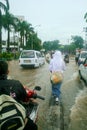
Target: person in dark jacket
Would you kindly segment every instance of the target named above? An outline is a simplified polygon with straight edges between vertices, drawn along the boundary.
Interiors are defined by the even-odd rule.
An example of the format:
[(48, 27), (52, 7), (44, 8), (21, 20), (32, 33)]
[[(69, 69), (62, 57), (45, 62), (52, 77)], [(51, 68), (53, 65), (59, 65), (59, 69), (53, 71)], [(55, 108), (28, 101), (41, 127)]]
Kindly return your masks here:
[(69, 55), (67, 54), (65, 54), (64, 59), (65, 63), (69, 63)]
[[(8, 63), (5, 61), (1, 60), (0, 63), (0, 95), (3, 94), (9, 95), (14, 98), (14, 99), (20, 103), (25, 100), (27, 95), (26, 91), (20, 81), (12, 79), (8, 79), (7, 77), (9, 72), (8, 67)], [(26, 126), (25, 126), (24, 130), (30, 130), (28, 129), (33, 130), (38, 130), (37, 125), (29, 118), (27, 116), (26, 114), (26, 118), (28, 118), (27, 120)]]

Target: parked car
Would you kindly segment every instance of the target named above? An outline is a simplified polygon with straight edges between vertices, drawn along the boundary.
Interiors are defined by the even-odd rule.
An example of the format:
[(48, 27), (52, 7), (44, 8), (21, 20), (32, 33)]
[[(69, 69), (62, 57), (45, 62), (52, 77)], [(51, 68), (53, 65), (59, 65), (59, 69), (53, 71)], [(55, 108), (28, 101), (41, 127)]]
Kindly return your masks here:
[(81, 65), (80, 63), (79, 70), (79, 74), (80, 78), (84, 80), (87, 85), (87, 59), (86, 57), (84, 61)]
[(82, 64), (87, 56), (87, 51), (81, 51), (79, 55), (78, 61), (78, 65)]
[(20, 55), (19, 60), (19, 65), (23, 67), (34, 67), (35, 68), (40, 66), (44, 64), (45, 62), (45, 57), (44, 59), (40, 51), (32, 50), (23, 50)]

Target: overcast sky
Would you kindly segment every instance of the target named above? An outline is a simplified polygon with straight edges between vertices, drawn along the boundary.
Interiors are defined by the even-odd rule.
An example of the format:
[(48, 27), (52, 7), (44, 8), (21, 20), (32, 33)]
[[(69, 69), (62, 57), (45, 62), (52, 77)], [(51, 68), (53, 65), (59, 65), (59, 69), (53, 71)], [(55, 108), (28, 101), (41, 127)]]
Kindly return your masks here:
[(85, 32), (83, 32), (83, 27), (86, 27), (87, 25), (87, 24), (84, 19), (84, 16), (87, 11), (87, 0), (9, 0), (10, 8), (10, 12), (15, 15), (24, 16), (26, 21), (32, 24), (33, 27), (35, 27), (35, 30), (38, 34), (39, 38), (43, 41), (59, 40), (61, 42), (59, 43), (65, 44), (70, 41), (71, 35), (74, 35), (83, 36), (84, 39)]

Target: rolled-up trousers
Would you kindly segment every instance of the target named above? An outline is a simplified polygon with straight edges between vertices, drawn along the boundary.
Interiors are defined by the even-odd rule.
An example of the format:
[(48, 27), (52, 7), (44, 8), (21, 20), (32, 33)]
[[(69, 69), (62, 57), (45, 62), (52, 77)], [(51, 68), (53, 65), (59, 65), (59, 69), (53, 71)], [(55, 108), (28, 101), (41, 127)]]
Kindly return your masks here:
[(52, 82), (52, 95), (56, 96), (56, 97), (60, 98), (61, 91), (60, 91), (62, 83), (63, 82), (57, 84), (53, 84)]

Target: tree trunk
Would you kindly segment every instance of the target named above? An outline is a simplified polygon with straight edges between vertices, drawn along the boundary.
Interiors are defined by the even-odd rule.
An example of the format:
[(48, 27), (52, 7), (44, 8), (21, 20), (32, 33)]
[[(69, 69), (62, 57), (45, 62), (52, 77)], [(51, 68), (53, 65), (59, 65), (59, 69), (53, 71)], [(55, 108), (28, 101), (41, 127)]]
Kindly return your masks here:
[(9, 25), (8, 26), (8, 32), (7, 36), (8, 34), (7, 39), (7, 50), (9, 53), (10, 49), (10, 36)]
[(0, 53), (2, 50), (2, 21), (1, 10), (0, 11)]

